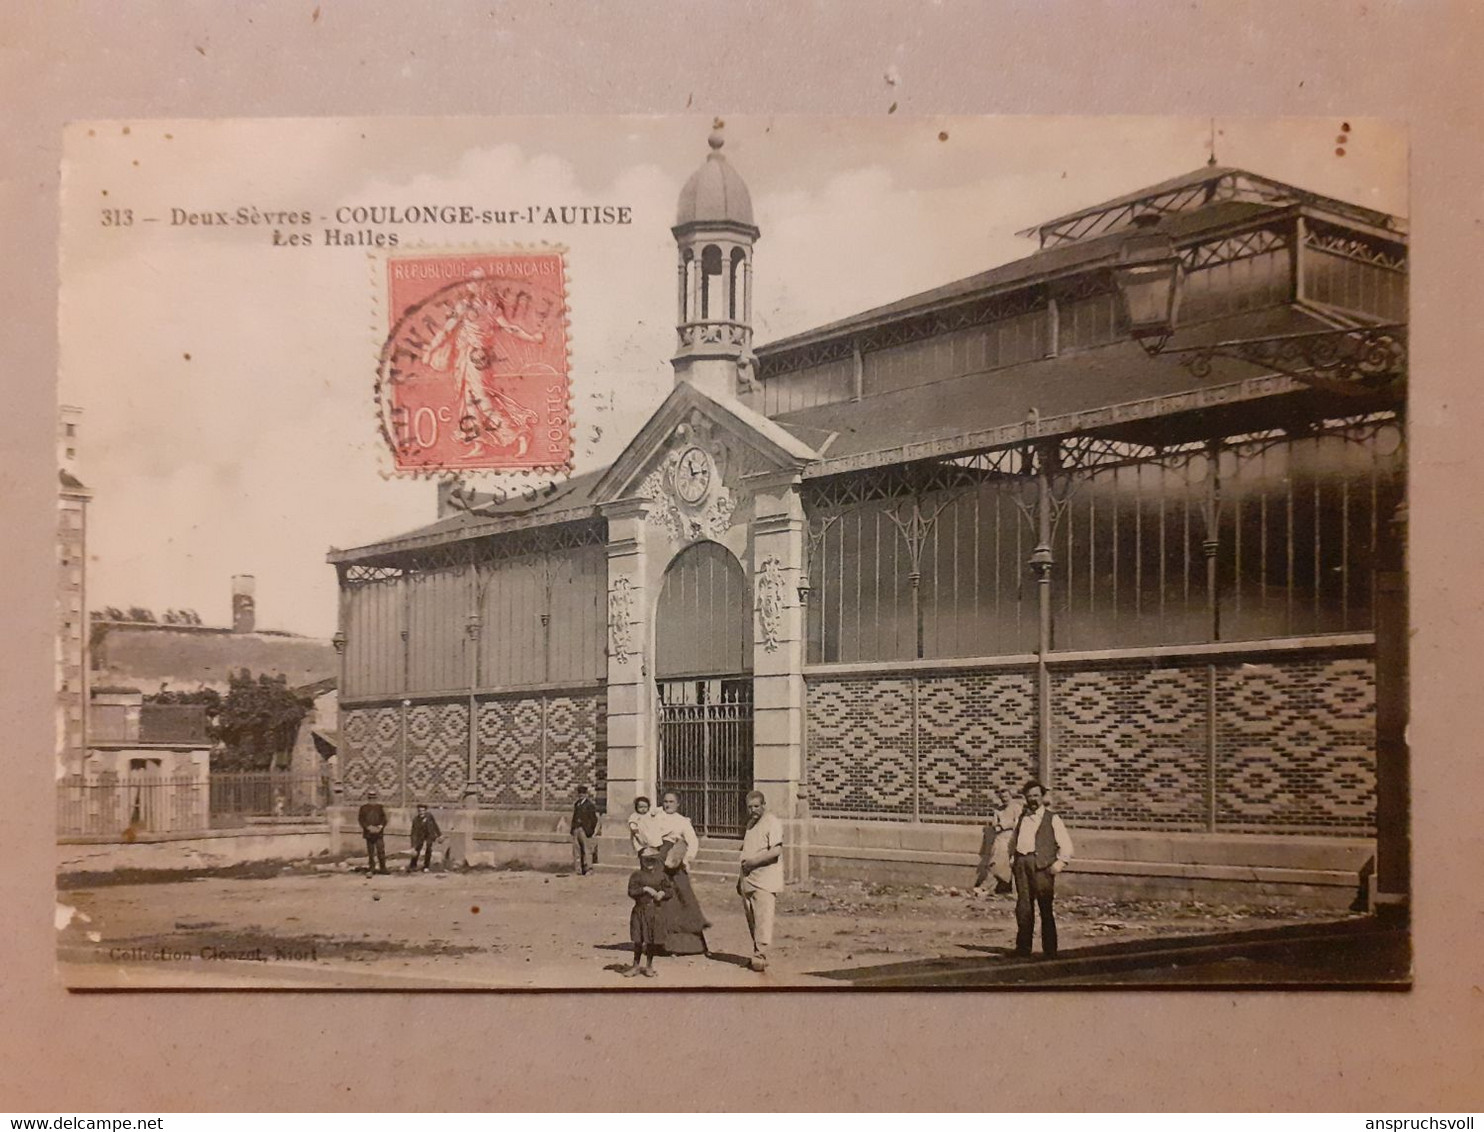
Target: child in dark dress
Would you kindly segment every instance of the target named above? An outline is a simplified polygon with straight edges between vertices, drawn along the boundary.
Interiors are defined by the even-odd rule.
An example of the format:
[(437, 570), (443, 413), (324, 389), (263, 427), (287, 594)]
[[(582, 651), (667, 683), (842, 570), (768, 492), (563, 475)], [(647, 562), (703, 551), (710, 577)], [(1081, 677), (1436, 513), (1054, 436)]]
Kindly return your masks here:
[(635, 901), (630, 920), (631, 941), (634, 949), (634, 961), (632, 966), (622, 972), (625, 977), (640, 975), (654, 977), (653, 961), (655, 949), (660, 942), (659, 910), (661, 903), (673, 895), (673, 885), (663, 868), (660, 854), (657, 849), (646, 846), (640, 853), (640, 868), (632, 873), (628, 882), (628, 894)]

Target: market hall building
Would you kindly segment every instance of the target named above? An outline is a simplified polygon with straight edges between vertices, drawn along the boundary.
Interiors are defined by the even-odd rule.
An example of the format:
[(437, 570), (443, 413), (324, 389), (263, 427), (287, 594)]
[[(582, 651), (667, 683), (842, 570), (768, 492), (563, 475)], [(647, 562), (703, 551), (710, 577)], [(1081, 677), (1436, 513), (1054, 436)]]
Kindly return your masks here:
[[(571, 478), (538, 499), (503, 500), (441, 487), (436, 523), (328, 558), (339, 572), (345, 815), (371, 786), (397, 806), (429, 802), (472, 860), (563, 858), (554, 832), (578, 785), (594, 784), (614, 830), (638, 796), (673, 788), (704, 837), (739, 837), (747, 789), (759, 788), (788, 825), (790, 874), (968, 883), (985, 819), (1031, 777), (1047, 782), (1079, 845), (1068, 882), (1075, 891), (1348, 904), (1372, 867), (1377, 831), (1377, 617), (1405, 490), (1400, 377), (1343, 383), (1194, 347), (1256, 340), (1277, 352), (1318, 332), (1403, 324), (1406, 317), (1406, 228), (1397, 218), (1216, 165), (1039, 225), (1028, 257), (768, 345), (752, 343), (755, 225), (748, 190), (712, 136), (712, 151), (679, 196), (675, 389), (610, 467)], [(1120, 276), (1134, 237), (1156, 231), (1178, 259), (1178, 325), (1169, 339), (1135, 341)]]

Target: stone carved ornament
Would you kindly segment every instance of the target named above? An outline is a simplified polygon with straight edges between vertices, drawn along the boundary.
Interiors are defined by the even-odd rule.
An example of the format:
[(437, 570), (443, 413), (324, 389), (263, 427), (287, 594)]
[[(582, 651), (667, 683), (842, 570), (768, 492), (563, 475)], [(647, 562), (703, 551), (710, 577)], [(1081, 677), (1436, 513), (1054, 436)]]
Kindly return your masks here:
[(609, 594), (608, 622), (610, 641), (610, 653), (619, 664), (627, 664), (634, 648), (632, 629), (632, 592), (630, 580), (620, 576), (614, 582)]
[(756, 582), (756, 603), (762, 640), (766, 651), (775, 653), (779, 647), (785, 598), (785, 583), (780, 559), (771, 555), (763, 559)]
[(682, 545), (703, 539), (723, 539), (730, 527), (737, 501), (722, 480), (725, 452), (710, 434), (709, 422), (693, 414), (692, 420), (677, 427), (668, 453), (640, 484), (639, 493), (654, 502), (651, 516), (666, 532), (672, 543)]

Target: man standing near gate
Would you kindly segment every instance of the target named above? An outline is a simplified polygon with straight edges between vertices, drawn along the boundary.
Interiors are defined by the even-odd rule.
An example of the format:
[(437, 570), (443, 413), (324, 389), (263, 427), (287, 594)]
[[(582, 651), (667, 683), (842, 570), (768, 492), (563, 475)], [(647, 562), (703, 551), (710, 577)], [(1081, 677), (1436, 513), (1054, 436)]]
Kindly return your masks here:
[(588, 874), (591, 866), (597, 865), (597, 847), (593, 839), (596, 835), (599, 822), (598, 810), (586, 786), (579, 786), (570, 822), (570, 836), (573, 848), (574, 869), (580, 875)]
[(762, 792), (753, 789), (746, 796), (748, 823), (743, 836), (737, 891), (742, 898), (754, 949), (749, 968), (762, 973), (767, 967), (776, 909), (776, 899), (784, 884), (782, 856), (785, 835), (779, 817), (766, 812), (766, 798)]
[(1043, 954), (1053, 959), (1059, 950), (1053, 908), (1056, 875), (1065, 869), (1073, 855), (1073, 845), (1062, 819), (1046, 806), (1046, 787), (1034, 779), (1023, 786), (1025, 808), (1016, 822), (1012, 839), (1012, 870), (1016, 892), (1017, 956), (1028, 957), (1032, 952), (1036, 912), (1040, 908)]
[(387, 822), (386, 811), (379, 801), (378, 790), (371, 789), (366, 792), (367, 801), (358, 809), (358, 821), (366, 843), (368, 859), (368, 875), (387, 874), (384, 840), (384, 833)]

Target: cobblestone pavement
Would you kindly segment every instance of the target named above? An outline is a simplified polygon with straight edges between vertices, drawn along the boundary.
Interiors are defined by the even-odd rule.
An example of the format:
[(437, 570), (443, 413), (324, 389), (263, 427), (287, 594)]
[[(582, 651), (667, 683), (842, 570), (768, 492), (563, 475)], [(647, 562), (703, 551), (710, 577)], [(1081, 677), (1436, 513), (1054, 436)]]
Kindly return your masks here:
[[(65, 875), (58, 886), (59, 966), (66, 985), (77, 987), (161, 986), (406, 988), (410, 987), (573, 988), (845, 986), (838, 973), (891, 964), (1002, 957), (1014, 943), (1013, 899), (954, 889), (820, 881), (789, 888), (780, 901), (773, 962), (765, 975), (745, 969), (751, 946), (739, 898), (723, 879), (697, 878), (694, 888), (713, 925), (707, 934), (713, 957), (660, 957), (656, 979), (629, 980), (617, 974), (630, 958), (624, 875), (600, 872), (585, 877), (532, 870), (469, 870), (370, 877), (342, 862), (317, 860), (284, 864), (274, 862), (199, 873), (106, 873)], [(1125, 902), (1069, 897), (1057, 901), (1063, 952), (1091, 946), (1345, 920), (1344, 914), (1156, 902)]]

